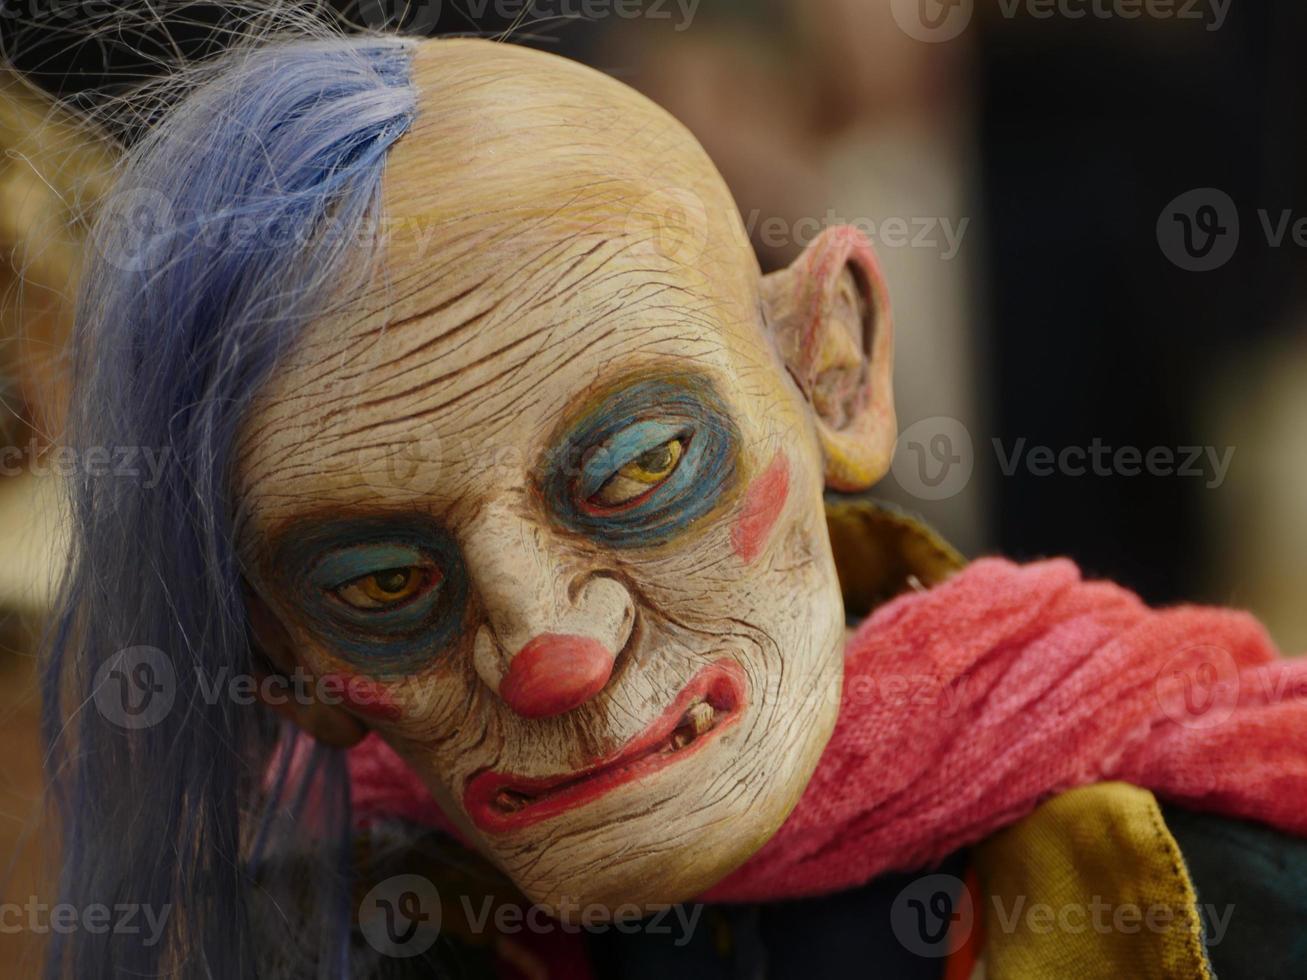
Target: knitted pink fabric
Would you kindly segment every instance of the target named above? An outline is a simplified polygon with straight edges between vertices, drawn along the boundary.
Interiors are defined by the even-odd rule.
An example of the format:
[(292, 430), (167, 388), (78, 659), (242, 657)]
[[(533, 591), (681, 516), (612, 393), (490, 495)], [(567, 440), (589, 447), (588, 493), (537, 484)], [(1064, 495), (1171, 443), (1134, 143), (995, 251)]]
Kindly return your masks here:
[[(756, 901), (832, 892), (859, 885), (883, 871), (923, 867), (1021, 818), (1051, 794), (1096, 781), (1118, 778), (1150, 789), (1166, 799), (1307, 834), (1307, 661), (1280, 661), (1264, 630), (1245, 613), (1192, 607), (1150, 611), (1134, 594), (1108, 583), (1083, 581), (1072, 562), (1057, 559), (1025, 566), (985, 558), (931, 591), (903, 596), (879, 609), (858, 628), (847, 648), (845, 693), (836, 730), (799, 804), (777, 834), (745, 864), (703, 897), (717, 901)], [(432, 826), (449, 826), (424, 788), (378, 738), (369, 738), (350, 753), (356, 812), (363, 821), (395, 815)]]

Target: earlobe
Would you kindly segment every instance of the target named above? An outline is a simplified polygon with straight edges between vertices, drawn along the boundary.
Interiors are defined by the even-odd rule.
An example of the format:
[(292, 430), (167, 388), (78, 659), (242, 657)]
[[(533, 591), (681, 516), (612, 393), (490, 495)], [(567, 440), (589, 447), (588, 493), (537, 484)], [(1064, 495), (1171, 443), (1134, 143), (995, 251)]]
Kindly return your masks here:
[(256, 689), (259, 699), (279, 716), (294, 723), (318, 741), (335, 748), (349, 748), (361, 741), (368, 731), (365, 725), (338, 705), (326, 704), (317, 699), (313, 691), (302, 690), (303, 685), (265, 683), (272, 671), (287, 675), (293, 672), (296, 661), (289, 634), (263, 599), (247, 586), (245, 590), (245, 600), (254, 650), (256, 663), (261, 659), (268, 665), (269, 672), (256, 677)]
[(892, 322), (886, 291), (873, 250), (863, 234), (849, 225), (824, 230), (788, 268), (762, 278), (761, 289), (767, 323), (777, 350), (812, 411), (825, 462), (827, 486), (840, 491), (863, 490), (875, 483), (889, 468), (896, 436), (892, 389)]

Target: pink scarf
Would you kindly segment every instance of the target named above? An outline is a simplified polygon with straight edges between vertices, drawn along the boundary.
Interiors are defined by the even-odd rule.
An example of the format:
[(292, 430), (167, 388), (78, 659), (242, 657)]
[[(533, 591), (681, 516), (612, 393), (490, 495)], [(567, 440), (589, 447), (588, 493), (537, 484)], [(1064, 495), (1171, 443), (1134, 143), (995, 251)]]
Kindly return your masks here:
[[(782, 828), (755, 856), (702, 897), (714, 901), (761, 901), (832, 892), (860, 885), (883, 871), (923, 868), (1021, 818), (1051, 794), (1111, 778), (1131, 782), (1186, 806), (1260, 821), (1307, 836), (1307, 661), (1281, 661), (1262, 627), (1245, 613), (1186, 606), (1154, 612), (1130, 592), (1106, 582), (1084, 582), (1072, 562), (1057, 559), (1024, 566), (984, 558), (930, 591), (902, 596), (878, 609), (856, 630), (847, 647), (844, 698), (835, 732), (803, 797)], [(448, 825), (422, 785), (380, 739), (371, 736), (349, 753), (355, 812), (361, 822), (393, 817), (447, 829)]]

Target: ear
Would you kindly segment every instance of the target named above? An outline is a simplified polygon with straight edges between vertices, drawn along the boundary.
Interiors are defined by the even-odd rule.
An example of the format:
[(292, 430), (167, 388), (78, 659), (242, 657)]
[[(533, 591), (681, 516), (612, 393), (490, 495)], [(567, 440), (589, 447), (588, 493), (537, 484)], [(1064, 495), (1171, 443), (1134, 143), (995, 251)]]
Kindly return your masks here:
[[(316, 699), (313, 691), (286, 685), (283, 690), (296, 690), (296, 696), (280, 696), (273, 700), (263, 698), (266, 687), (261, 676), (257, 689), (265, 705), (282, 717), (293, 722), (320, 742), (338, 748), (348, 748), (358, 743), (367, 733), (367, 728), (356, 718), (338, 705), (324, 703)], [(271, 669), (284, 675), (292, 673), (297, 662), (291, 637), (281, 622), (260, 596), (247, 586), (245, 590), (245, 599), (256, 662), (259, 654)]]
[(825, 481), (830, 488), (843, 491), (866, 490), (889, 470), (896, 434), (892, 389), (892, 322), (885, 287), (872, 247), (862, 232), (848, 225), (825, 229), (788, 268), (762, 277), (761, 290), (767, 323), (780, 356), (811, 408), (825, 461)]

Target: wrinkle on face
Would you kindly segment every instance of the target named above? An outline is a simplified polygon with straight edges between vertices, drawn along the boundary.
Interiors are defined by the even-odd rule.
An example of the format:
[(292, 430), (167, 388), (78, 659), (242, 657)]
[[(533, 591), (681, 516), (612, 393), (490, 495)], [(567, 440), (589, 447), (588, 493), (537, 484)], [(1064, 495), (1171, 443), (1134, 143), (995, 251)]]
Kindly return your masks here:
[[(834, 721), (842, 666), (843, 611), (822, 519), (820, 458), (812, 431), (761, 329), (757, 267), (727, 190), (697, 144), (656, 107), (609, 79), (538, 52), (443, 40), (418, 47), (414, 79), (427, 95), (415, 126), (391, 151), (385, 194), (388, 234), (374, 286), (340, 315), (312, 326), (262, 394), (242, 436), (237, 481), (245, 516), (241, 539), (254, 577), (275, 541), (317, 521), (357, 514), (419, 514), (443, 527), (461, 547), (498, 547), (556, 575), (530, 613), (544, 623), (567, 598), (558, 583), (578, 575), (605, 575), (626, 588), (636, 609), (629, 640), (601, 694), (564, 715), (529, 720), (512, 713), (473, 665), (476, 631), (494, 619), (487, 604), (516, 601), (471, 577), (464, 632), (408, 676), (386, 681), (403, 717), (376, 726), (464, 828), (534, 899), (671, 900), (686, 898), (740, 862), (773, 831), (797, 799)], [(577, 407), (650, 377), (701, 380), (716, 393), (737, 432), (733, 475), (719, 503), (657, 547), (614, 547), (559, 520), (534, 479)], [(539, 777), (576, 770), (611, 754), (647, 728), (701, 668), (725, 656), (740, 663), (750, 702), (737, 724), (699, 754), (558, 818), (489, 840), (459, 814), (459, 795), (469, 776), (486, 768)], [(733, 545), (746, 491), (782, 453), (788, 467), (785, 500), (754, 502), (768, 523), (747, 563)], [(265, 582), (312, 673), (356, 672)], [(796, 533), (805, 561), (794, 564)]]

